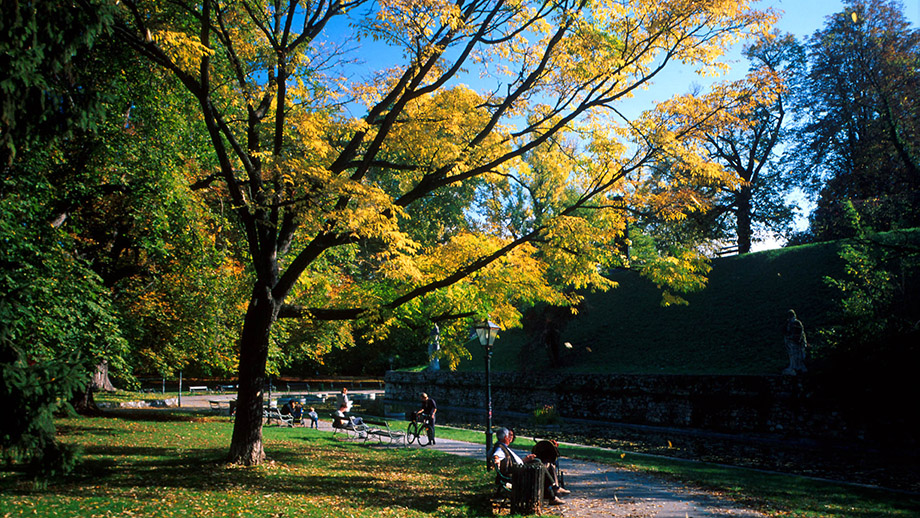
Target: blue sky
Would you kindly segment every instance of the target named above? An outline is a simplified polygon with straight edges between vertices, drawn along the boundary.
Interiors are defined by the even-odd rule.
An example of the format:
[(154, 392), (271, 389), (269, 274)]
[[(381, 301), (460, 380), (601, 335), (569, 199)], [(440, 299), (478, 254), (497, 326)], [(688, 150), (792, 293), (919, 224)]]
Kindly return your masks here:
[[(837, 0), (772, 0), (764, 3), (783, 10), (787, 13), (780, 22), (779, 27), (785, 31), (801, 36), (809, 35), (823, 25), (825, 16), (843, 10), (844, 2)], [(902, 0), (906, 15), (916, 27), (920, 21), (920, 0)]]
[[(811, 35), (817, 30), (823, 28), (826, 17), (844, 9), (844, 2), (840, 0), (768, 0), (760, 3), (759, 7), (771, 7), (780, 13), (781, 17), (776, 26), (780, 31), (791, 33), (801, 40)], [(706, 85), (704, 80), (695, 75), (691, 69), (672, 68), (656, 81), (656, 86), (647, 93), (636, 97), (635, 106), (637, 112), (647, 108), (650, 101), (662, 101), (676, 94), (685, 93), (694, 82)], [(710, 80), (740, 79), (747, 72), (747, 62), (741, 58), (740, 47), (733, 57), (732, 71), (730, 75)], [(920, 27), (920, 0), (902, 0), (905, 14), (915, 27)]]

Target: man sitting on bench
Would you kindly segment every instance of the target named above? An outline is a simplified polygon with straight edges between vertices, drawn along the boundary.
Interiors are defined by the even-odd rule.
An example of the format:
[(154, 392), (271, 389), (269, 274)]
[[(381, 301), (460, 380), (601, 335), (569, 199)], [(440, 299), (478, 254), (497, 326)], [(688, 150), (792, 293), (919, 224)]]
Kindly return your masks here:
[(360, 417), (356, 417), (352, 418), (351, 423), (346, 415), (347, 410), (347, 405), (343, 403), (335, 413), (335, 418), (333, 426), (337, 428), (348, 428), (351, 424), (358, 425), (363, 424), (363, 419)]
[(514, 437), (513, 432), (501, 427), (496, 433), (497, 443), (493, 451), (493, 463), (502, 475), (510, 476), (512, 466), (516, 464), (537, 463), (543, 467), (544, 473), (544, 498), (548, 500), (551, 505), (560, 505), (564, 503), (557, 495), (570, 493), (557, 485), (554, 471), (540, 461), (535, 454), (529, 454), (522, 460), (509, 446)]

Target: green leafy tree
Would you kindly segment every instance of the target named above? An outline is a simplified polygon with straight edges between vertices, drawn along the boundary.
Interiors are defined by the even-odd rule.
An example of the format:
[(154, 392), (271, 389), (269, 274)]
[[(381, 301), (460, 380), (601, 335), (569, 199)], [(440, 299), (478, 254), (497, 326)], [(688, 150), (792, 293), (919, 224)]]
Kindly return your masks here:
[(239, 302), (244, 273), (235, 258), (234, 229), (220, 214), (220, 204), (213, 192), (199, 195), (189, 189), (211, 157), (196, 136), (195, 119), (186, 116), (193, 108), (170, 81), (149, 81), (150, 66), (109, 38), (101, 39), (86, 60), (80, 76), (90, 88), (107, 92), (100, 100), (101, 114), (92, 133), (80, 132), (58, 145), (53, 166), (25, 172), (48, 176), (54, 185), (47, 202), (52, 223), (73, 236), (74, 254), (86, 259), (111, 292), (123, 333), (132, 345), (128, 359), (132, 368), (115, 371), (125, 381), (131, 380), (130, 369), (147, 374), (170, 375), (179, 370), (201, 375), (227, 375), (237, 363), (235, 343), (241, 316)]
[(0, 248), (0, 263), (4, 272), (0, 279), (0, 366), (3, 372), (0, 400), (5, 417), (2, 427), (3, 454), (8, 459), (24, 463), (34, 475), (49, 475), (65, 471), (71, 466), (72, 454), (54, 440), (53, 413), (75, 394), (86, 389), (97, 364), (106, 357), (116, 364), (125, 354), (126, 344), (120, 334), (116, 314), (110, 303), (108, 291), (85, 261), (74, 255), (71, 236), (49, 224), (45, 197), (54, 188), (44, 177), (14, 176), (0, 177), (0, 238), (4, 246)]
[[(98, 91), (80, 84), (76, 78), (94, 44), (109, 30), (114, 9), (108, 4), (80, 3), (81, 9), (62, 9), (52, 3), (4, 2), (0, 14), (0, 207), (0, 237), (4, 245), (0, 254), (0, 368), (3, 378), (0, 399), (5, 418), (2, 428), (2, 449), (5, 459), (24, 463), (34, 475), (45, 476), (67, 470), (72, 464), (72, 453), (55, 441), (52, 414), (77, 391), (88, 386), (97, 361), (103, 357), (121, 358), (125, 348), (106, 289), (85, 260), (73, 252), (73, 239), (55, 224), (51, 204), (54, 181), (49, 175), (29, 173), (54, 169), (59, 164), (58, 145), (62, 139), (94, 126), (99, 109)], [(26, 156), (30, 150), (42, 150), (41, 156)]]
[[(920, 359), (920, 233), (916, 230), (896, 231), (877, 233), (863, 226), (859, 211), (846, 201), (844, 207), (856, 237), (842, 242), (840, 253), (845, 268), (844, 275), (825, 278), (828, 285), (837, 290), (838, 311), (835, 324), (819, 330), (820, 339), (813, 346), (823, 385), (836, 396), (846, 400), (855, 420), (862, 421), (870, 434), (869, 439), (895, 444), (912, 444), (916, 439), (907, 430), (912, 429), (914, 419), (899, 410), (898, 402), (916, 399), (920, 394), (913, 380), (913, 367)], [(880, 427), (876, 424), (893, 420), (900, 425)]]
[(825, 28), (816, 32), (809, 40), (809, 70), (806, 88), (799, 102), (800, 111), (807, 117), (799, 133), (800, 169), (810, 172), (811, 193), (817, 197), (817, 207), (811, 218), (811, 233), (816, 240), (853, 236), (842, 234), (839, 229), (847, 227), (843, 201), (851, 201), (865, 224), (879, 230), (920, 225), (915, 208), (920, 192), (920, 151), (917, 146), (920, 129), (920, 108), (915, 93), (920, 87), (920, 75), (917, 64), (920, 59), (920, 31), (911, 27), (903, 12), (903, 7), (894, 1), (848, 1), (844, 10), (829, 17)]
[(80, 0), (77, 9), (63, 9), (53, 2), (3, 2), (0, 8), (0, 164), (10, 165), (17, 151), (48, 139), (69, 135), (74, 130), (92, 128), (99, 112), (98, 91), (78, 87), (76, 78), (89, 48), (110, 29), (115, 10), (110, 3)]
[[(100, 12), (90, 15), (67, 13), (41, 27), (57, 27), (47, 48), (68, 48), (66, 77), (41, 77), (62, 71), (39, 66), (26, 74), (35, 94), (50, 103), (18, 117), (16, 127), (2, 133), (9, 159), (3, 163), (0, 183), (0, 234), (5, 245), (0, 257), (4, 273), (2, 280), (3, 366), (5, 415), (13, 416), (4, 428), (3, 453), (38, 474), (51, 474), (70, 464), (71, 456), (55, 444), (52, 413), (69, 400), (80, 410), (93, 409), (91, 377), (98, 365), (108, 365), (123, 384), (133, 382), (133, 368), (166, 373), (185, 366), (203, 373), (228, 373), (238, 361), (234, 337), (238, 336), (241, 314), (239, 289), (244, 274), (227, 243), (234, 230), (209, 203), (215, 198), (195, 195), (189, 189), (203, 167), (195, 131), (189, 129), (188, 109), (175, 94), (175, 84), (139, 80), (150, 67), (113, 42), (96, 26), (66, 30), (62, 24), (100, 18), (110, 7), (82, 2), (79, 7)], [(29, 64), (38, 36), (12, 41), (10, 60)], [(55, 16), (40, 6), (23, 5), (20, 22), (33, 29), (43, 16)], [(65, 86), (86, 103), (70, 103)]]
[(909, 342), (904, 337), (915, 335), (920, 331), (920, 302), (916, 296), (920, 271), (920, 245), (915, 231), (876, 233), (863, 226), (858, 211), (848, 202), (844, 206), (856, 236), (842, 244), (840, 254), (845, 266), (845, 275), (838, 278), (827, 277), (825, 281), (839, 292), (839, 324), (822, 331), (825, 350), (820, 354), (863, 358), (884, 356), (895, 359), (898, 355), (898, 348)]

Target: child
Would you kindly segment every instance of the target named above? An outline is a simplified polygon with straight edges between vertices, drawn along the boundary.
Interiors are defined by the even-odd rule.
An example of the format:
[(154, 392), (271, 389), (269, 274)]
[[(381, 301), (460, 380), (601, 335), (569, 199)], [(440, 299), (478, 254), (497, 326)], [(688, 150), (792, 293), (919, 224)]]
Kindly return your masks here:
[(303, 406), (298, 402), (293, 402), (293, 408), (291, 414), (295, 422), (302, 426), (306, 424), (305, 423), (303, 417)]
[(314, 407), (310, 407), (308, 415), (311, 421), (311, 428), (315, 428), (318, 429), (318, 415)]

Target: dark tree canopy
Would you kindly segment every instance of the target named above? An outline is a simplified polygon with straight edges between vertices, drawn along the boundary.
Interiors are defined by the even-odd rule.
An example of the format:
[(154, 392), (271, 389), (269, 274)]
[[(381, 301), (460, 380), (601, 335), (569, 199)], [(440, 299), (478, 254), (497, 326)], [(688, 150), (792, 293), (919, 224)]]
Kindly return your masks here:
[(920, 213), (914, 209), (920, 201), (920, 100), (916, 94), (920, 89), (920, 31), (911, 27), (899, 3), (891, 1), (860, 1), (848, 1), (845, 10), (828, 18), (827, 25), (808, 40), (810, 67), (805, 91), (799, 100), (800, 112), (807, 117), (799, 133), (800, 168), (808, 173), (808, 185), (819, 203), (812, 217), (811, 231), (818, 240), (852, 235), (848, 228), (842, 202), (850, 199), (865, 224), (879, 230), (920, 225)]

